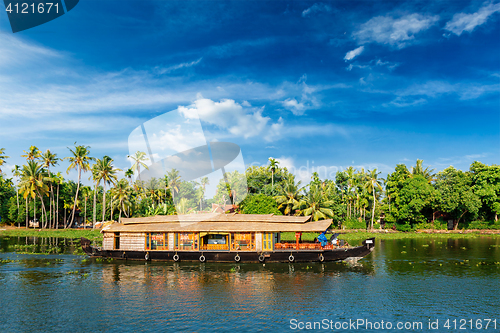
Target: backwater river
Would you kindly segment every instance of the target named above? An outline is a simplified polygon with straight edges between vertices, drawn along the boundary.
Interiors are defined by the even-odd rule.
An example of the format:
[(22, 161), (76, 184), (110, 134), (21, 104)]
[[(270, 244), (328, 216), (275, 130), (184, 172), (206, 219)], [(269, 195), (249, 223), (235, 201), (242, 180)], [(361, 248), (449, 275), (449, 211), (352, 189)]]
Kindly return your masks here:
[[(317, 330), (347, 332), (500, 332), (500, 237), (483, 237), (456, 239), (430, 238), (392, 240), (377, 240), (374, 252), (358, 262), (291, 264), (264, 264), (171, 263), (95, 260), (74, 253), (80, 241), (18, 237), (0, 238), (0, 332), (124, 332), (211, 331), (232, 332)], [(29, 254), (30, 251), (41, 252), (58, 251), (62, 254)]]

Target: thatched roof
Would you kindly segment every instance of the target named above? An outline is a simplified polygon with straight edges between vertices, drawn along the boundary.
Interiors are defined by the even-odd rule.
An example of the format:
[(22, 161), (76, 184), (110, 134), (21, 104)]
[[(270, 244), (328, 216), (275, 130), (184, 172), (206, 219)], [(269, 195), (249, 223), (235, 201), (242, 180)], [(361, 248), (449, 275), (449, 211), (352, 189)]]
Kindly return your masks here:
[(255, 222), (278, 223), (306, 223), (310, 218), (310, 216), (282, 216), (271, 214), (264, 215), (256, 214), (237, 214), (233, 213), (229, 214), (219, 213), (211, 213), (207, 214), (197, 214), (175, 215), (161, 215), (148, 217), (134, 218), (122, 218), (122, 223), (126, 225), (131, 224), (169, 223), (178, 222), (202, 222), (200, 221), (209, 222)]
[(115, 223), (102, 232), (288, 232), (321, 232), (327, 229), (331, 224), (333, 220), (327, 220), (307, 222), (310, 217), (306, 216), (284, 216), (244, 214), (191, 214), (187, 215), (167, 216), (159, 216), (140, 218), (135, 218), (123, 219), (123, 224)]

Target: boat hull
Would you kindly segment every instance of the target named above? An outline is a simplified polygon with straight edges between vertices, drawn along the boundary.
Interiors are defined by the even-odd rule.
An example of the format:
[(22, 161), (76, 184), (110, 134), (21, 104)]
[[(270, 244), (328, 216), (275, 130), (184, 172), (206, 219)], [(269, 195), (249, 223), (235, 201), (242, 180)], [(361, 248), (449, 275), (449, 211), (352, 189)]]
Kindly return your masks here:
[(253, 251), (238, 252), (236, 251), (138, 251), (116, 250), (103, 250), (91, 246), (88, 239), (82, 238), (81, 243), (83, 251), (88, 255), (92, 257), (97, 257), (129, 260), (178, 261), (223, 262), (249, 263), (256, 262), (330, 262), (354, 258), (363, 258), (374, 250), (374, 238), (365, 240), (361, 246), (348, 248), (327, 249), (313, 250), (281, 250), (257, 252)]

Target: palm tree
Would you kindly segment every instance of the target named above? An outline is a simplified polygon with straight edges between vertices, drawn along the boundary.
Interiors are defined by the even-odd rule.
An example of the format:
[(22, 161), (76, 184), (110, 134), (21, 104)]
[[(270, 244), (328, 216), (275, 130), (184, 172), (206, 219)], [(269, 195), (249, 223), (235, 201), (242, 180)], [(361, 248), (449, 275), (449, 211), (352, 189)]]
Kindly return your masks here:
[(274, 187), (274, 175), (275, 171), (279, 164), (279, 161), (271, 157), (269, 159), (270, 163), (269, 168), (271, 170), (272, 174), (272, 187)]
[(116, 172), (121, 170), (113, 167), (113, 160), (109, 156), (105, 156), (101, 160), (99, 158), (93, 166), (92, 171), (93, 176), (96, 183), (96, 190), (98, 185), (102, 180), (103, 184), (103, 193), (102, 216), (102, 222), (104, 223), (105, 218), (106, 204), (106, 184), (110, 184), (113, 183), (114, 185), (117, 179)]
[(144, 168), (148, 169), (148, 167), (144, 162), (144, 161), (148, 161), (149, 159), (146, 155), (146, 153), (139, 151), (137, 151), (134, 156), (130, 155), (126, 156), (134, 161), (134, 162), (131, 169), (138, 172), (138, 178), (140, 181), (140, 170), (141, 164)]
[(113, 197), (114, 202), (119, 209), (119, 221), (121, 224), (121, 216), (123, 211), (128, 217), (128, 215), (126, 212), (131, 203), (130, 200), (132, 190), (128, 182), (122, 179), (116, 185), (113, 190)]
[(372, 191), (373, 197), (373, 205), (372, 212), (370, 229), (373, 230), (373, 226), (375, 210), (376, 200), (375, 189), (378, 188), (382, 191), (381, 181), (382, 180), (377, 177), (381, 173), (376, 171), (378, 170), (376, 169), (369, 171), (368, 178), (368, 179), (364, 185), (364, 186), (368, 191)]
[(316, 221), (320, 219), (333, 218), (333, 212), (330, 208), (326, 208), (333, 204), (333, 202), (327, 199), (319, 186), (314, 186), (313, 184), (304, 199), (299, 202), (299, 207), (302, 208), (299, 213), (305, 216), (312, 216), (313, 220)]
[(356, 170), (351, 166), (350, 166), (345, 170), (347, 177), (347, 190), (348, 210), (348, 216), (351, 217), (352, 213), (351, 203), (352, 199), (352, 194), (351, 189), (355, 187), (356, 177)]
[(179, 192), (179, 190), (181, 183), (181, 178), (179, 175), (179, 171), (175, 169), (170, 170), (172, 171), (167, 172), (168, 184), (171, 191), (172, 199), (172, 200), (175, 206), (175, 192)]
[[(57, 154), (53, 154), (48, 148), (46, 152), (41, 155), (40, 158), (42, 161), (43, 165), (47, 170), (49, 177), (51, 176), (50, 170), (50, 166), (54, 166), (58, 164), (59, 158), (57, 158)], [(49, 206), (49, 219), (52, 220), (52, 210), (54, 210), (54, 217), (55, 215), (55, 209), (54, 198), (53, 187), (53, 183), (51, 180), (50, 185), (50, 198), (51, 200)]]
[(40, 198), (42, 205), (42, 214), (45, 208), (42, 195), (47, 194), (49, 189), (45, 181), (46, 176), (44, 172), (43, 166), (39, 163), (33, 160), (29, 160), (27, 165), (23, 166), (21, 182), (21, 188), (25, 199), (29, 196), (33, 199), (35, 203), (34, 216), (34, 222), (36, 219), (36, 195)]
[(126, 170), (124, 176), (125, 174), (125, 176), (129, 181), (131, 186), (132, 184), (132, 177), (134, 174), (134, 170), (131, 168), (130, 168)]
[(40, 157), (41, 155), (41, 151), (35, 146), (30, 146), (30, 148), (28, 151), (24, 151), (25, 155), (21, 155), (21, 157), (26, 157), (27, 160), (34, 160)]
[(74, 221), (74, 217), (77, 203), (80, 185), (81, 176), (81, 172), (87, 172), (90, 168), (90, 161), (96, 160), (94, 159), (96, 158), (88, 156), (90, 152), (89, 149), (91, 147), (80, 145), (76, 146), (76, 141), (75, 144), (75, 149), (68, 148), (73, 155), (69, 157), (63, 159), (68, 159), (71, 163), (67, 170), (68, 175), (71, 169), (77, 169), (78, 175), (77, 188), (74, 203), (71, 220), (70, 219), (69, 227), (71, 227)]
[[(10, 157), (8, 156), (6, 156), (5, 153), (5, 148), (0, 148), (0, 168), (5, 162), (5, 160)], [(0, 173), (2, 172), (1, 167), (0, 169)]]
[(284, 208), (284, 215), (291, 215), (292, 211), (298, 207), (300, 202), (300, 196), (301, 198), (300, 192), (303, 190), (300, 186), (301, 182), (300, 181), (296, 184), (293, 176), (288, 179), (287, 178), (279, 188), (280, 195), (276, 196), (275, 199), (278, 205), (278, 209)]
[(83, 186), (82, 189), (82, 194), (84, 198), (85, 202), (84, 203), (84, 212), (83, 225), (85, 226), (87, 219), (86, 220), (87, 214), (86, 215), (87, 209), (87, 200), (89, 195), (92, 190), (91, 188), (87, 186)]
[[(17, 208), (18, 218), (19, 218), (20, 211), (19, 198), (19, 179), (21, 175), (21, 169), (19, 165), (14, 165), (13, 174), (13, 176), (17, 178), (16, 183), (16, 190)], [(18, 229), (20, 227), (20, 223), (18, 219)]]
[(412, 175), (422, 175), (429, 183), (434, 180), (435, 173), (433, 173), (435, 169), (430, 169), (427, 166), (424, 170), (423, 167), (423, 160), (417, 159), (416, 165), (415, 167), (411, 167), (410, 171)]
[(189, 209), (188, 206), (188, 199), (186, 198), (181, 198), (176, 206), (175, 206), (178, 213), (181, 214), (187, 214)]
[(209, 179), (208, 177), (204, 177), (200, 180), (200, 184), (202, 187), (202, 191), (200, 201), (200, 210), (203, 210), (202, 205), (202, 201), (204, 198), (206, 187), (206, 185), (209, 185)]
[(56, 212), (54, 217), (55, 219), (55, 228), (58, 229), (59, 223), (59, 195), (60, 183), (61, 185), (64, 181), (64, 177), (63, 179), (61, 172), (58, 172), (53, 178), (53, 179), (57, 185), (57, 192), (56, 199), (55, 210)]

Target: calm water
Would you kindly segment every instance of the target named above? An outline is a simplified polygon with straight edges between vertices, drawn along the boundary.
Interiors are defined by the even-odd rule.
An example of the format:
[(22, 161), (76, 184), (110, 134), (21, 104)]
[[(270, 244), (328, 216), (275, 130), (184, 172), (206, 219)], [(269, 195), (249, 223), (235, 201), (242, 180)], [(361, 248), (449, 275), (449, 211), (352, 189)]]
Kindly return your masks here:
[[(0, 332), (29, 332), (33, 331), (82, 332), (119, 331), (124, 332), (147, 331), (249, 331), (292, 330), (299, 327), (307, 328), (317, 322), (316, 327), (348, 332), (356, 331), (369, 332), (393, 331), (434, 332), (454, 332), (485, 331), (486, 319), (496, 320), (496, 330), (492, 320), (487, 331), (500, 332), (500, 238), (485, 238), (473, 239), (432, 239), (377, 241), (375, 251), (366, 258), (356, 263), (269, 264), (153, 263), (91, 260), (74, 253), (76, 244), (62, 240), (40, 240), (21, 238), (0, 238)], [(20, 254), (20, 252), (38, 251), (63, 251), (58, 255)], [(415, 325), (413, 329), (396, 330), (397, 323)], [(438, 319), (438, 330), (428, 329), (429, 322)], [(360, 326), (345, 327), (350, 319)], [(392, 330), (387, 329), (388, 322), (393, 325)], [(443, 327), (449, 318), (449, 327)]]

